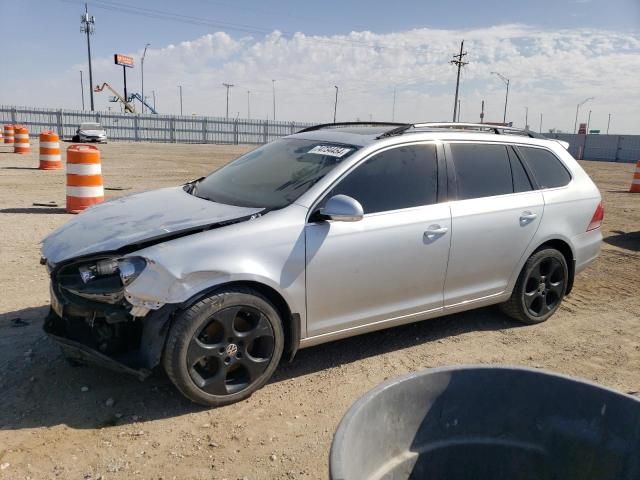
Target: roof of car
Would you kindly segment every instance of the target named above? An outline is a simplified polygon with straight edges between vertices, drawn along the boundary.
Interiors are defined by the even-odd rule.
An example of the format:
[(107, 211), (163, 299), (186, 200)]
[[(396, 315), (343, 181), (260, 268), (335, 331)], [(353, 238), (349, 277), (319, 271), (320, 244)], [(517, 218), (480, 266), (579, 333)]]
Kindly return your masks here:
[(528, 143), (540, 145), (553, 140), (533, 132), (506, 126), (500, 126), (485, 124), (437, 123), (403, 124), (391, 123), (351, 123), (318, 125), (304, 129), (290, 137), (353, 145), (363, 147), (384, 139), (413, 137), (417, 135), (424, 139), (457, 139), (510, 141), (516, 143)]

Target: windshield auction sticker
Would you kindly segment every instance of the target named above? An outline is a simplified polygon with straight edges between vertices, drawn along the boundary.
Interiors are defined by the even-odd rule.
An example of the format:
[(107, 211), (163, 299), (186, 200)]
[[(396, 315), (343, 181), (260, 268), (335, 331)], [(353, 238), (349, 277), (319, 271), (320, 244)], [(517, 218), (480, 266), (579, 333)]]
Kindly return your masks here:
[(336, 146), (328, 145), (319, 145), (307, 152), (311, 154), (316, 154), (336, 157), (340, 158), (344, 156), (352, 150), (352, 148)]

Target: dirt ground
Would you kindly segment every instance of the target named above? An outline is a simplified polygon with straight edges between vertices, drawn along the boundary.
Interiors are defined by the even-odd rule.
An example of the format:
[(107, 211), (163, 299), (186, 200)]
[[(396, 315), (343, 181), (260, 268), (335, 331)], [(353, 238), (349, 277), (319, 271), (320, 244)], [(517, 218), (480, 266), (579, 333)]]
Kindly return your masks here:
[[(491, 363), (526, 365), (585, 378), (625, 392), (640, 392), (640, 194), (627, 194), (635, 165), (592, 162), (582, 162), (603, 193), (606, 209), (603, 251), (598, 261), (577, 278), (573, 293), (566, 299), (558, 313), (547, 322), (536, 326), (520, 326), (492, 307), (361, 336), (300, 351), (293, 364), (281, 365), (271, 382), (245, 402), (209, 411), (185, 401), (161, 373), (145, 382), (94, 368), (69, 366), (56, 347), (40, 330), (49, 303), (47, 274), (39, 262), (39, 241), (71, 217), (64, 212), (64, 172), (37, 170), (37, 141), (31, 155), (19, 156), (0, 144), (0, 479), (262, 479), (327, 478), (329, 447), (335, 427), (347, 409), (360, 395), (387, 378), (424, 368), (456, 364)], [(178, 184), (203, 175), (228, 161), (248, 147), (117, 143), (101, 146), (107, 196)], [(40, 207), (33, 203), (55, 201), (59, 207)]]

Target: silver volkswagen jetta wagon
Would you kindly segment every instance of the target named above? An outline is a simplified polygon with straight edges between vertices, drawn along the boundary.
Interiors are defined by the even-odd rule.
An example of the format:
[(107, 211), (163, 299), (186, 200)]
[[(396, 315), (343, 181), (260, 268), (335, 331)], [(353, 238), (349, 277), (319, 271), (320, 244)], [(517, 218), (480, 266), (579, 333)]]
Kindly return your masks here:
[(210, 175), (178, 187), (160, 189), (104, 202), (75, 217), (44, 240), (42, 253), (51, 277), (52, 307), (44, 328), (71, 359), (93, 362), (145, 377), (160, 364), (178, 389), (191, 400), (206, 405), (222, 405), (244, 399), (267, 382), (283, 356), (292, 359), (298, 349), (362, 333), (499, 303), (506, 314), (526, 324), (548, 320), (571, 290), (575, 275), (596, 258), (600, 249), (603, 208), (597, 187), (560, 142), (520, 130), (482, 125), (444, 124), (368, 124), (318, 125), (255, 149)]

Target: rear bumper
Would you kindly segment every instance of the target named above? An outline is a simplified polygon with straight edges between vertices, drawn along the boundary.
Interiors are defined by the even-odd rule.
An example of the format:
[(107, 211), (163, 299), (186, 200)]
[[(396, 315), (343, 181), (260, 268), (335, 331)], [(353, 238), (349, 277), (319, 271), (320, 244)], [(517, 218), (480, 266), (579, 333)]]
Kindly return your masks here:
[(578, 235), (572, 239), (576, 264), (575, 265), (575, 274), (579, 273), (596, 260), (600, 252), (602, 241), (602, 233), (600, 228)]

